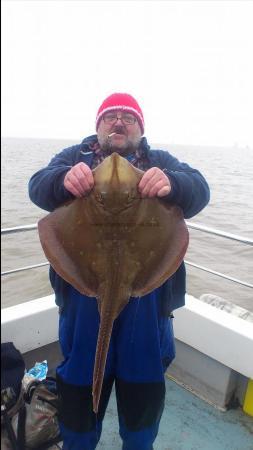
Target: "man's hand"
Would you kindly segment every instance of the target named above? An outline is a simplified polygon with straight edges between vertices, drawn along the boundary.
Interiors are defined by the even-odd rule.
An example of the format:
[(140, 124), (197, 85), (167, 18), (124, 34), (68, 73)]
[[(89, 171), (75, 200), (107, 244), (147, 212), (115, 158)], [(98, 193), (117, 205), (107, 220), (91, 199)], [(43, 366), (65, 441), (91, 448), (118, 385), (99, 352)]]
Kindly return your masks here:
[(88, 165), (82, 162), (80, 162), (71, 168), (66, 174), (64, 180), (64, 187), (76, 197), (80, 198), (81, 197), (91, 190), (94, 184), (94, 180), (92, 172)]
[(153, 167), (146, 171), (141, 180), (138, 187), (142, 197), (154, 197), (156, 196), (161, 197), (165, 196), (169, 194), (171, 190), (171, 186), (169, 178), (165, 174), (162, 170), (156, 167)]

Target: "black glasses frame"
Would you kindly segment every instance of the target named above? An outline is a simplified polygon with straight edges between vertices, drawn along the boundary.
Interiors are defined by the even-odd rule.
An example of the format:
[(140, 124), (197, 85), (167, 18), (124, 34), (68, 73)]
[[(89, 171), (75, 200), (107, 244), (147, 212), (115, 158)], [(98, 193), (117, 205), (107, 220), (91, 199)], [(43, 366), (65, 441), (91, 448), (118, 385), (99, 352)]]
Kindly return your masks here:
[[(103, 119), (106, 124), (113, 124), (120, 120), (126, 125), (132, 125), (137, 122), (135, 121), (138, 119), (132, 115), (130, 116), (131, 113), (126, 113), (124, 116), (124, 112), (121, 116), (117, 116), (119, 115), (115, 113), (115, 117), (113, 118), (108, 117), (107, 114), (112, 114), (113, 117), (113, 113), (108, 113), (103, 116)], [(132, 120), (126, 120), (126, 114), (128, 114), (128, 117)]]

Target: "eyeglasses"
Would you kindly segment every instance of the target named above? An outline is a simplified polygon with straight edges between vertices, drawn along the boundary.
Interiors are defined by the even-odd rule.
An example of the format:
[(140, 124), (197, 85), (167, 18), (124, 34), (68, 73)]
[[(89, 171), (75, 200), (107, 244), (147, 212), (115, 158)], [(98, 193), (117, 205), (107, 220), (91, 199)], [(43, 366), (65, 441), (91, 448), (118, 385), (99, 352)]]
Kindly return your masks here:
[(116, 123), (119, 118), (124, 124), (129, 125), (133, 125), (136, 121), (136, 120), (135, 116), (129, 113), (124, 113), (121, 115), (120, 116), (115, 113), (106, 113), (105, 115), (104, 113), (103, 119), (106, 124), (111, 124)]

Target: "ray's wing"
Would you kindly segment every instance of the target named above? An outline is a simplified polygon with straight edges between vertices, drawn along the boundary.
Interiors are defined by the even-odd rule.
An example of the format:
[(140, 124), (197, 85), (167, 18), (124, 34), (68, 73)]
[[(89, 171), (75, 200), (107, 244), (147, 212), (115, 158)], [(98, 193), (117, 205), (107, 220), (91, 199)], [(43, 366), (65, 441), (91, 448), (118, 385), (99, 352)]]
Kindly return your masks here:
[(136, 249), (133, 253), (132, 257), (140, 267), (132, 286), (132, 296), (143, 296), (162, 285), (168, 278), (174, 274), (182, 262), (188, 246), (189, 238), (188, 230), (185, 223), (181, 209), (176, 206), (168, 204), (156, 198), (154, 199), (146, 199), (141, 202), (138, 213), (138, 220), (136, 220), (136, 226), (134, 239), (136, 243)]
[(76, 199), (57, 209), (38, 222), (38, 228), (40, 240), (45, 254), (48, 260), (54, 269), (59, 275), (83, 294), (90, 296), (97, 296), (98, 282), (95, 271), (92, 268), (96, 246), (98, 242), (97, 231), (89, 216), (89, 200), (85, 197), (80, 199)]

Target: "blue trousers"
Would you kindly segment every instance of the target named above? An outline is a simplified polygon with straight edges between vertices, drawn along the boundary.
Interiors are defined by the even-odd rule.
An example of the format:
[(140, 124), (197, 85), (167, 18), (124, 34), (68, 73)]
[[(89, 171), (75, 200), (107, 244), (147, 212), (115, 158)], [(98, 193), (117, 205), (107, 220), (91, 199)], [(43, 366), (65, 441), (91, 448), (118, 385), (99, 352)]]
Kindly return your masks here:
[(60, 402), (60, 424), (64, 445), (63, 450), (94, 450), (99, 442), (102, 430), (102, 423), (114, 381), (115, 383), (119, 424), (119, 432), (123, 442), (122, 450), (152, 450), (154, 441), (157, 435), (160, 421), (164, 407), (165, 389), (164, 372), (175, 356), (174, 336), (171, 318), (161, 316), (160, 310), (158, 290), (140, 298), (131, 298), (129, 302), (114, 323), (107, 359), (98, 414), (94, 414), (92, 410), (92, 384), (96, 345), (99, 326), (99, 316), (96, 299), (84, 296), (71, 287), (69, 294), (69, 301), (60, 316), (59, 329), (59, 339), (64, 357), (63, 361), (57, 369), (57, 379)]

